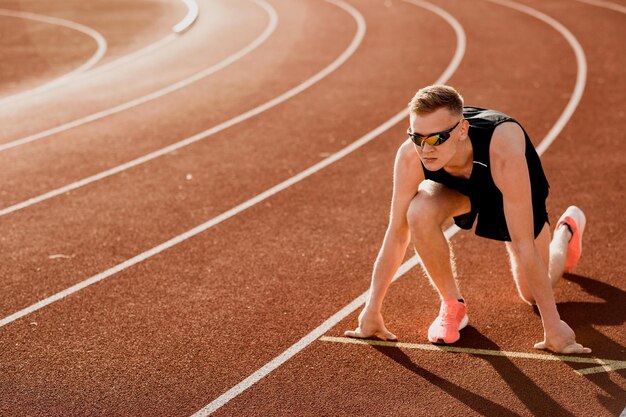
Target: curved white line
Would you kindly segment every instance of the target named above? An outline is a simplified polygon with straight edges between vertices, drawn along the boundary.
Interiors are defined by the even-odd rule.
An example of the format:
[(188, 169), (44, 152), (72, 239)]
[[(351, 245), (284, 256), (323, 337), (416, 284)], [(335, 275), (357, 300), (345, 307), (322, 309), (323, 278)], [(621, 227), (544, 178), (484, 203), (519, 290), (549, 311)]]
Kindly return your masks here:
[(486, 0), (498, 4), (520, 11), (548, 24), (558, 31), (567, 41), (574, 51), (578, 70), (574, 89), (567, 105), (559, 118), (537, 148), (537, 152), (541, 155), (551, 145), (567, 123), (576, 109), (582, 97), (586, 83), (587, 73), (587, 67), (585, 55), (582, 47), (573, 34), (560, 23), (551, 17), (530, 7), (508, 0)]
[(86, 76), (96, 74), (127, 63), (128, 62), (148, 54), (174, 40), (177, 39), (177, 35), (180, 35), (187, 31), (195, 22), (199, 15), (199, 8), (197, 2), (194, 0), (181, 0), (189, 10), (185, 17), (172, 28), (173, 33), (172, 33), (157, 41), (131, 53), (108, 63), (95, 68), (84, 74)]
[(93, 67), (104, 55), (107, 49), (107, 43), (103, 36), (93, 29), (81, 24), (64, 19), (37, 14), (29, 12), (8, 10), (9, 9), (0, 9), (0, 15), (9, 17), (32, 20), (55, 25), (61, 26), (78, 31), (87, 35), (94, 39), (97, 44), (97, 50), (89, 60), (79, 67), (68, 73), (49, 82), (24, 92), (1, 98), (0, 101), (0, 107), (19, 99), (46, 91), (66, 82), (71, 78)]
[[(366, 291), (286, 350), (249, 376), (193, 415), (193, 417), (206, 416), (215, 411), (263, 378), (316, 340), (365, 303), (369, 291)], [(535, 10), (511, 1), (503, 0), (488, 0), (496, 3), (522, 11), (551, 25), (565, 37), (575, 51), (579, 73), (586, 74), (586, 63), (584, 53), (580, 44), (572, 34), (562, 25), (548, 16)], [(422, 261), (417, 254), (400, 266), (392, 281), (392, 283)], [(433, 11), (438, 10), (438, 15), (445, 16), (446, 22), (455, 21), (453, 17), (442, 9), (419, 0), (404, 0)], [(557, 121), (555, 126), (564, 125), (571, 116), (572, 112), (570, 104), (575, 103), (574, 107), (579, 103), (574, 92), (568, 105)], [(583, 91), (586, 77), (577, 77), (574, 91)], [(445, 235), (449, 239), (460, 230), (456, 225), (445, 230)], [(540, 146), (546, 142), (550, 143), (554, 140), (552, 136), (557, 130), (553, 127), (542, 141)], [(454, 71), (447, 71), (434, 84), (444, 84)], [(458, 32), (455, 26), (455, 30), (458, 38)], [(408, 111), (403, 113), (408, 115)]]
[[(280, 184), (252, 199), (198, 226), (120, 264), (41, 301), (0, 320), (1, 327), (50, 304), (132, 266), (214, 226), (291, 185), (303, 178), (302, 174)], [(334, 4), (346, 11), (357, 21), (357, 31), (349, 47), (332, 63), (323, 70), (302, 84), (282, 95), (281, 101), (272, 100), (274, 106), (301, 91), (307, 86), (312, 85), (311, 79), (318, 81), (347, 60), (356, 50), (364, 38), (366, 25), (364, 19), (356, 9), (340, 0), (324, 0), (330, 3)], [(265, 105), (260, 106), (249, 112), (251, 117), (252, 113), (256, 114), (261, 112), (260, 107), (268, 108), (272, 106)], [(309, 168), (307, 176), (327, 165), (322, 166), (317, 164), (318, 168), (313, 171)]]
[(56, 134), (112, 115), (146, 103), (183, 88), (212, 74), (224, 68), (242, 58), (265, 42), (277, 27), (278, 17), (273, 7), (264, 0), (252, 0), (266, 11), (270, 17), (270, 21), (265, 29), (258, 37), (245, 47), (239, 51), (216, 64), (180, 81), (146, 95), (107, 109), (43, 131), (35, 134), (31, 135), (9, 142), (0, 145), (0, 152)]
[(189, 29), (190, 26), (197, 20), (199, 12), (199, 7), (195, 0), (180, 0), (184, 2), (188, 9), (188, 12), (186, 16), (172, 28), (173, 32), (180, 34)]
[(199, 7), (196, 0), (179, 0), (184, 3), (188, 10), (188, 11), (185, 17), (171, 28), (174, 33), (168, 35), (160, 40), (155, 42), (129, 54), (121, 57), (104, 65), (97, 67), (85, 74), (90, 76), (94, 74), (99, 73), (124, 64), (135, 59), (145, 55), (159, 48), (176, 39), (177, 39), (177, 35), (181, 35), (189, 29), (196, 21), (199, 15)]
[(83, 80), (96, 74), (100, 74), (101, 73), (125, 64), (150, 53), (157, 49), (162, 47), (178, 38), (177, 34), (171, 33), (159, 40), (130, 53), (122, 56), (109, 62), (91, 69), (80, 75), (80, 79)]
[[(199, 9), (195, 0), (181, 0), (188, 7), (188, 12), (185, 17), (172, 28), (173, 32), (161, 39), (126, 55), (120, 57), (103, 65), (87, 70), (82, 73), (82, 79), (104, 72), (125, 64), (150, 53), (162, 47), (176, 39), (178, 35), (181, 35), (188, 30), (191, 26), (196, 21), (199, 14)], [(39, 94), (64, 84), (68, 80), (62, 80), (65, 82), (52, 85), (45, 89), (34, 91), (30, 90), (19, 95), (12, 96), (12, 103), (24, 98)], [(0, 101), (0, 107), (3, 105)]]
[(253, 117), (295, 96), (321, 80), (341, 66), (356, 50), (364, 37), (365, 29), (365, 23), (357, 12), (349, 8), (342, 2), (337, 2), (330, 0), (326, 0), (343, 8), (351, 13), (357, 21), (358, 27), (354, 38), (346, 50), (330, 64), (319, 72), (299, 85), (267, 102), (211, 128), (175, 143), (143, 156), (99, 173), (13, 205), (0, 210), (0, 216), (8, 214), (60, 195), (142, 164), (204, 139), (230, 127)]
[(620, 12), (626, 14), (626, 6), (621, 6), (623, 5), (613, 3), (611, 2), (599, 0), (577, 0), (577, 1), (588, 4), (609, 9)]

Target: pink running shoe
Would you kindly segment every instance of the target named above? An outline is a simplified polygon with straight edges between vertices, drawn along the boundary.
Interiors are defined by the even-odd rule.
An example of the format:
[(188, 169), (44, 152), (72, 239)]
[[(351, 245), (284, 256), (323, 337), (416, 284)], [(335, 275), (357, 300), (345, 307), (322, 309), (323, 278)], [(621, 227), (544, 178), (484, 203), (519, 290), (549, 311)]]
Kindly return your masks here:
[(586, 223), (586, 218), (582, 210), (575, 206), (569, 206), (557, 222), (556, 228), (563, 224), (567, 224), (572, 232), (572, 236), (568, 244), (566, 261), (565, 266), (565, 272), (569, 272), (577, 263), (580, 258), (582, 251), (582, 237)]
[(464, 328), (468, 323), (468, 317), (466, 313), (466, 306), (464, 302), (453, 299), (442, 302), (439, 315), (429, 328), (428, 333), (428, 338), (430, 342), (437, 344), (450, 344), (460, 340), (460, 330)]

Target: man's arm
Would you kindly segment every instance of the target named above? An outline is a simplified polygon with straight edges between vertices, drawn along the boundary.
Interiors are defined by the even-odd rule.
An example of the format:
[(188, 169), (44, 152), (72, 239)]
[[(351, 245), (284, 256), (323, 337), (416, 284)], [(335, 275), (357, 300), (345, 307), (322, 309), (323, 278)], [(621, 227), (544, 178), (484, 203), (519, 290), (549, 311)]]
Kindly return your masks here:
[(568, 325), (560, 319), (548, 273), (548, 267), (544, 262), (535, 244), (532, 199), (530, 179), (525, 154), (525, 136), (520, 126), (514, 123), (504, 123), (495, 129), (490, 149), (491, 168), (494, 182), (503, 194), (504, 212), (511, 240), (512, 249), (518, 255), (520, 271), (528, 286), (540, 311), (544, 329), (544, 341), (534, 346), (538, 348), (544, 348), (563, 353), (587, 353), (591, 351), (576, 342), (574, 333)]
[(395, 336), (386, 329), (381, 312), (383, 300), (391, 281), (403, 259), (410, 240), (410, 232), (406, 215), (410, 202), (416, 194), (420, 183), (424, 180), (424, 173), (418, 156), (411, 142), (407, 141), (398, 149), (394, 166), (394, 178), (390, 220), (383, 242), (375, 263), (371, 281), (369, 294), (366, 304), (359, 317), (359, 325), (355, 331), (346, 331), (345, 336), (363, 338), (375, 337), (396, 340)]

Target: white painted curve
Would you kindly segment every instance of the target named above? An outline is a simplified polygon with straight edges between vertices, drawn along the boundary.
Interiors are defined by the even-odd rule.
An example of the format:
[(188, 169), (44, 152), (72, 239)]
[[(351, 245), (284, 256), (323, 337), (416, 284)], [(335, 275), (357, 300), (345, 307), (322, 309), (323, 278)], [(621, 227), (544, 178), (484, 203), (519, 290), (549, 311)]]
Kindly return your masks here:
[(625, 6), (611, 2), (602, 0), (575, 0), (577, 1), (591, 5), (604, 8), (609, 9), (626, 14), (626, 6)]
[[(172, 29), (173, 33), (171, 33), (161, 39), (156, 41), (137, 50), (102, 65), (96, 67), (92, 67), (82, 72), (74, 74), (68, 74), (58, 82), (47, 86), (47, 88), (35, 89), (11, 96), (9, 101), (12, 105), (17, 101), (43, 93), (65, 84), (71, 79), (75, 80), (75, 75), (81, 75), (81, 80), (126, 64), (132, 61), (149, 54), (175, 40), (192, 26), (199, 16), (199, 8), (196, 0), (179, 0), (185, 4), (188, 10), (184, 18), (175, 25)], [(3, 103), (0, 99), (0, 108), (8, 103)]]
[(184, 3), (188, 10), (184, 18), (177, 23), (171, 30), (175, 33), (171, 33), (161, 39), (143, 47), (135, 51), (104, 64), (91, 69), (82, 74), (81, 80), (126, 64), (151, 53), (179, 38), (179, 36), (183, 34), (190, 29), (192, 25), (196, 22), (199, 15), (199, 8), (196, 0), (179, 0)]
[[(82, 179), (13, 205), (0, 209), (0, 217), (66, 193), (140, 165), (209, 137), (228, 128), (251, 118), (269, 109), (274, 107), (306, 90), (333, 72), (346, 62), (351, 55), (356, 51), (364, 36), (365, 30), (365, 24), (359, 14), (355, 19), (357, 23), (357, 31), (351, 43), (342, 54), (326, 67), (316, 74), (295, 87), (261, 105), (202, 132), (148, 154), (112, 168)], [(325, 0), (344, 8), (344, 3), (340, 1)]]
[(0, 9), (0, 16), (14, 18), (31, 20), (54, 25), (65, 27), (82, 33), (92, 38), (96, 42), (97, 46), (95, 53), (84, 63), (74, 70), (37, 87), (23, 92), (0, 98), (0, 107), (7, 105), (19, 99), (46, 91), (51, 89), (66, 82), (73, 77), (88, 70), (101, 60), (107, 49), (107, 42), (101, 34), (93, 29), (84, 25), (61, 18), (47, 16), (30, 12), (18, 11), (6, 9)]
[[(310, 175), (326, 166), (317, 164), (315, 170), (309, 169), (307, 175), (294, 177), (280, 184), (250, 200), (196, 227), (103, 272), (85, 280), (0, 320), (0, 328), (22, 317), (40, 309), (78, 291), (143, 261), (192, 237), (216, 225), (297, 182), (302, 178)], [(341, 0), (324, 0), (343, 9), (353, 17), (357, 24), (357, 30), (353, 39), (347, 49), (331, 64), (311, 78), (288, 92), (267, 103), (252, 110), (248, 118), (268, 108), (269, 104), (275, 105), (288, 99), (309, 87), (329, 74), (345, 62), (358, 48), (364, 38), (366, 25), (364, 19), (356, 9)]]
[(193, 23), (197, 20), (199, 13), (199, 8), (197, 2), (194, 0), (181, 0), (187, 6), (188, 12), (185, 17), (172, 28), (173, 33), (181, 34), (190, 28)]
[(148, 94), (113, 107), (63, 124), (31, 135), (8, 142), (0, 144), (0, 152), (42, 139), (115, 114), (146, 103), (166, 95), (183, 88), (212, 74), (232, 64), (257, 48), (268, 39), (277, 26), (278, 17), (273, 7), (264, 0), (251, 0), (262, 8), (270, 17), (270, 21), (262, 33), (244, 48), (226, 58), (218, 63), (196, 73), (191, 76), (170, 85)]
[(170, 33), (164, 37), (135, 51), (129, 53), (113, 60), (93, 68), (79, 75), (80, 76), (72, 80), (83, 80), (93, 76), (99, 74), (126, 64), (146, 55), (160, 48), (177, 39), (178, 39), (178, 34)]

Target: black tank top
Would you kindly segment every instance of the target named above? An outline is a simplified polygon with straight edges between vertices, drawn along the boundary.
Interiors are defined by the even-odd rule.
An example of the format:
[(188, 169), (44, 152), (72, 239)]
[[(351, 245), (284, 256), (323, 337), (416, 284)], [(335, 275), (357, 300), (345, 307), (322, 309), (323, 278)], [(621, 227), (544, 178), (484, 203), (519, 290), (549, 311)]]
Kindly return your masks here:
[[(477, 235), (491, 239), (511, 241), (504, 214), (502, 194), (495, 184), (491, 175), (489, 150), (492, 136), (496, 127), (505, 122), (513, 122), (519, 125), (517, 121), (503, 113), (491, 110), (475, 107), (464, 107), (463, 113), (464, 117), (469, 123), (469, 136), (473, 149), (473, 168), (469, 179), (452, 176), (443, 169), (435, 171), (429, 171), (424, 168), (425, 178), (445, 185), (462, 193), (470, 198), (472, 213), (469, 224), (455, 220), (460, 227), (470, 229), (477, 214), (478, 220), (476, 231)], [(527, 133), (523, 128), (526, 142), (525, 155), (530, 177), (534, 219), (535, 238), (540, 233), (547, 220), (547, 214), (545, 202), (549, 192), (549, 185), (544, 173), (539, 157)]]

